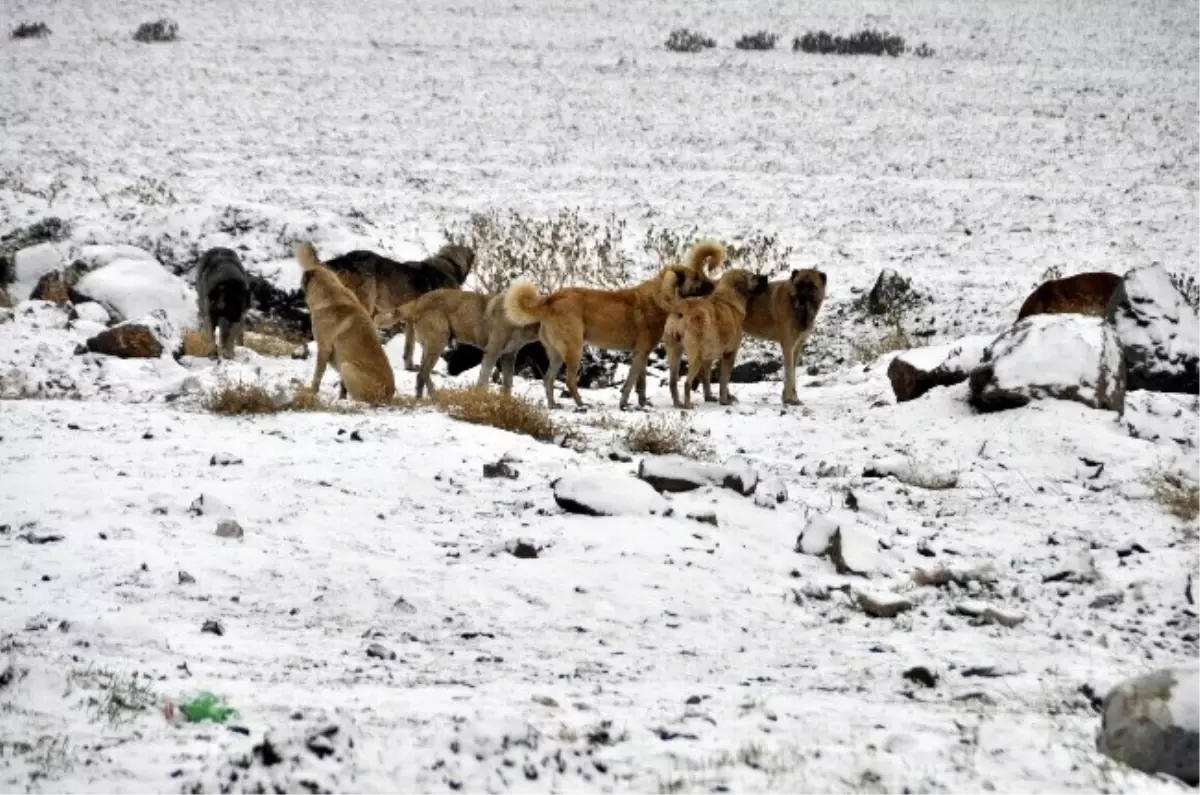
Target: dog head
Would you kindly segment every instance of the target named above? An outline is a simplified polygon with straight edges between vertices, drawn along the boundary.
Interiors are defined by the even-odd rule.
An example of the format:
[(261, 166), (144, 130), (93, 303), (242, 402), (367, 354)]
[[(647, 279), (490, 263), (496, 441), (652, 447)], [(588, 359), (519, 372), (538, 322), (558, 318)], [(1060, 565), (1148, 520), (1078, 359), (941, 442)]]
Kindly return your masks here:
[(792, 308), (800, 329), (810, 329), (824, 300), (828, 278), (824, 272), (814, 269), (796, 269), (791, 272), (790, 279)]
[(721, 276), (716, 289), (722, 292), (734, 292), (743, 300), (747, 300), (753, 296), (765, 292), (768, 286), (768, 280), (766, 276), (743, 269), (731, 269)]
[(438, 251), (436, 256), (444, 260), (460, 284), (464, 283), (472, 270), (475, 259), (475, 252), (471, 247), (458, 245), (445, 245)]
[(715, 283), (701, 272), (680, 266), (668, 268), (664, 275), (665, 282), (678, 298), (704, 297), (712, 294), (715, 288)]

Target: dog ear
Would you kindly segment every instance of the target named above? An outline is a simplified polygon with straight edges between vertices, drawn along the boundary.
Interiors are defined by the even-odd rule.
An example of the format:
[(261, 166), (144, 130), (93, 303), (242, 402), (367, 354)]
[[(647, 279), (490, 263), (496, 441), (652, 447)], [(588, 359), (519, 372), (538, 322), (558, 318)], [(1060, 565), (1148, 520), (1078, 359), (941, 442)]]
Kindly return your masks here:
[(827, 285), (827, 275), (822, 271), (817, 271), (820, 280), (823, 288)]
[(789, 279), (794, 281), (800, 273), (800, 269), (792, 269)]

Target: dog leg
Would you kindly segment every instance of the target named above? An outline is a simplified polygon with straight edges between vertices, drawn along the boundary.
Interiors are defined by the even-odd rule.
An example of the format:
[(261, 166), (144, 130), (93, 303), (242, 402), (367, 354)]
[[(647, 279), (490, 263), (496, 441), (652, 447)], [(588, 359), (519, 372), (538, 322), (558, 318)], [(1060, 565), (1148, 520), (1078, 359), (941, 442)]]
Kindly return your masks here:
[(784, 385), (782, 401), (785, 405), (800, 405), (796, 387), (796, 361), (800, 346), (797, 339), (792, 338), (781, 341), (781, 351), (784, 361)]
[(245, 321), (244, 317), (234, 325), (234, 340), (236, 345), (244, 347)]
[(486, 389), (489, 379), (492, 377), (498, 361), (502, 360), (504, 355), (504, 348), (500, 342), (489, 337), (488, 344), (485, 349), (476, 383), (476, 389)]
[(695, 384), (704, 370), (711, 367), (711, 363), (707, 362), (702, 358), (701, 351), (698, 345), (689, 345), (687, 348), (688, 370), (684, 388), (683, 408), (692, 409), (692, 392)]
[(219, 335), (219, 339), (214, 335), (214, 340), (217, 350), (217, 356), (219, 362), (222, 358), (223, 353), (225, 359), (232, 358), (231, 333), (229, 320), (222, 316), (218, 321), (217, 328)]
[(582, 357), (582, 349), (569, 351), (563, 358), (566, 371), (566, 385), (568, 393), (575, 403), (577, 409), (584, 409), (585, 407), (578, 390), (579, 371)]
[(716, 402), (716, 398), (713, 395), (711, 385), (712, 365), (706, 364), (704, 368), (700, 371), (700, 378), (703, 394), (703, 400), (706, 402)]
[(737, 400), (730, 394), (729, 387), (730, 378), (737, 352), (735, 351), (723, 354), (720, 361), (719, 387), (720, 397), (719, 401), (721, 405), (729, 405)]
[(623, 386), (619, 407), (622, 411), (627, 408), (631, 392), (640, 382), (639, 393), (639, 406), (645, 406), (644, 383), (645, 371), (648, 359), (649, 351), (634, 349), (630, 370)]
[(669, 372), (669, 389), (673, 405), (678, 408), (683, 407), (679, 395), (678, 385), (681, 366), (681, 350), (678, 342), (667, 345), (667, 353)]
[(547, 352), (548, 362), (547, 370), (544, 379), (545, 392), (547, 407), (551, 409), (559, 407), (554, 396), (554, 390), (558, 374), (563, 364), (563, 359), (557, 348), (547, 344), (545, 346)]
[(315, 364), (315, 369), (311, 389), (314, 395), (319, 392), (320, 384), (333, 352), (332, 348), (323, 346), (318, 342)]
[(206, 313), (201, 316), (201, 335), (205, 348), (204, 356), (209, 357), (208, 350), (215, 347), (215, 340), (214, 329), (210, 318)]
[(404, 364), (406, 371), (413, 372), (419, 369), (414, 363), (415, 333), (413, 328), (414, 324), (410, 322), (405, 324)]
[(511, 394), (513, 381), (515, 370), (516, 352), (512, 352), (504, 355), (500, 361), (503, 374), (503, 383), (502, 390), (504, 395), (507, 396)]
[(427, 390), (431, 399), (436, 397), (436, 390), (433, 384), (431, 376), (432, 370), (440, 356), (449, 342), (447, 333), (435, 339), (422, 340), (423, 357), (417, 377), (416, 396), (421, 399), (423, 390)]

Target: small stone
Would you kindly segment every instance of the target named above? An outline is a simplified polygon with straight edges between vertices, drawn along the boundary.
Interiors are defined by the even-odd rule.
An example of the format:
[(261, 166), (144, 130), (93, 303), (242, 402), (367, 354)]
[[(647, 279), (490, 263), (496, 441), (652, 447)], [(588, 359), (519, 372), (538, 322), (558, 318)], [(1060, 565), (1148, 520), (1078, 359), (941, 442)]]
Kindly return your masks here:
[(416, 608), (402, 596), (397, 598), (393, 604), (393, 608), (404, 613), (411, 614), (416, 612)]
[(1124, 596), (1123, 592), (1116, 591), (1098, 595), (1089, 605), (1090, 608), (1095, 609), (1114, 606), (1123, 602)]
[(924, 666), (913, 666), (902, 673), (903, 678), (928, 688), (936, 687), (938, 679), (937, 675)]
[(203, 494), (192, 502), (188, 510), (189, 515), (193, 517), (204, 516), (212, 516), (220, 518), (231, 518), (233, 513), (230, 507), (224, 503), (208, 494)]
[(557, 708), (560, 704), (553, 698), (548, 696), (534, 695), (532, 699), (534, 703), (551, 708)]
[(194, 584), (196, 581), (193, 575), (185, 571), (181, 570), (178, 573), (178, 581), (180, 585)]
[(514, 557), (521, 559), (537, 559), (541, 548), (532, 541), (527, 539), (522, 538), (508, 541), (505, 546), (506, 551)]
[(718, 518), (716, 512), (710, 509), (699, 510), (686, 514), (688, 519), (716, 527), (719, 526)]
[(363, 442), (364, 440), (359, 431), (355, 430), (350, 433), (350, 437), (349, 437), (351, 441)]
[(483, 477), (486, 479), (498, 478), (509, 479), (517, 479), (520, 473), (515, 469), (513, 469), (506, 460), (502, 459), (494, 463), (487, 463), (483, 464)]
[(1007, 628), (1015, 627), (1024, 621), (1024, 616), (1014, 611), (1007, 610), (984, 602), (976, 601), (965, 601), (954, 606), (952, 612), (975, 619), (975, 623), (983, 625), (996, 623)]
[(201, 630), (202, 633), (213, 634), (219, 636), (223, 636), (225, 631), (221, 622), (214, 619), (209, 619), (204, 621)]
[(236, 457), (231, 454), (222, 452), (219, 452), (212, 455), (210, 462), (210, 466), (230, 466), (243, 464), (243, 459)]
[(366, 653), (368, 657), (385, 660), (396, 660), (397, 656), (395, 652), (378, 643), (372, 643), (367, 648)]
[(913, 608), (913, 601), (893, 593), (854, 590), (854, 598), (859, 607), (868, 615), (878, 618), (893, 618)]
[(216, 528), (215, 533), (218, 537), (239, 539), (244, 537), (244, 530), (236, 520), (225, 519), (219, 521)]
[(310, 356), (308, 345), (300, 345), (295, 348), (291, 354), (291, 358), (294, 360), (307, 360)]

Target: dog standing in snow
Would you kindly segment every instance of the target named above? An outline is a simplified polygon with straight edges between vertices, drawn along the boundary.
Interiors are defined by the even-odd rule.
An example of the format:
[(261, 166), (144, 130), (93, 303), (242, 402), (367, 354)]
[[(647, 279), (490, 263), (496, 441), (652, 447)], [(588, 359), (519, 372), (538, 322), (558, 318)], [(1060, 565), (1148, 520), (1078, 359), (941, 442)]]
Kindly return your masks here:
[[(243, 342), (245, 316), (250, 304), (249, 280), (237, 254), (228, 248), (215, 247), (205, 252), (197, 268), (196, 285), (201, 326), (205, 341), (215, 346), (218, 360), (233, 357), (234, 346)], [(216, 334), (217, 329), (220, 333), (218, 341)]]
[(317, 350), (312, 392), (316, 394), (327, 365), (332, 365), (341, 378), (340, 396), (345, 397), (347, 392), (357, 400), (374, 404), (383, 404), (391, 401), (395, 393), (394, 373), (380, 342), (371, 317), (355, 295), (335, 274), (320, 261), (311, 243), (303, 242), (296, 246), (295, 253), (303, 272), (301, 285), (310, 313)]

